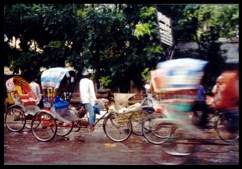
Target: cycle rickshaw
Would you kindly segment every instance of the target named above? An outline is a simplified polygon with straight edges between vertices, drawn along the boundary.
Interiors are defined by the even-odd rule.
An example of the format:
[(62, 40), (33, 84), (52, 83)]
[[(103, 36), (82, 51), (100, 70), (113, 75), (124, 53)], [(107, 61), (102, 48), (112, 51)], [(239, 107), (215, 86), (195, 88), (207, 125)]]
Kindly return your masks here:
[[(84, 107), (80, 102), (80, 109), (71, 108), (69, 102), (72, 95), (72, 91), (75, 85), (76, 79), (75, 77), (76, 75), (75, 71), (60, 67), (54, 67), (56, 68), (51, 68), (44, 71), (41, 76), (41, 82), (44, 105), (44, 109), (41, 109), (33, 118), (31, 125), (31, 129), (34, 136), (37, 140), (45, 142), (49, 141), (55, 137), (56, 135), (61, 136), (65, 136), (72, 132), (73, 128), (77, 129), (76, 132), (81, 128), (87, 128), (88, 124), (88, 119), (87, 121), (83, 118), (88, 118), (86, 109)], [(108, 100), (104, 99), (100, 99), (100, 103), (104, 105), (104, 110), (106, 111), (103, 115), (101, 119), (104, 119), (103, 123), (103, 127), (104, 131), (108, 138), (114, 141), (120, 142), (128, 139), (131, 134), (132, 130), (132, 125), (128, 117), (120, 113), (112, 112), (108, 110)], [(84, 115), (80, 115), (79, 109), (85, 112)], [(95, 124), (100, 121), (99, 119)], [(85, 121), (84, 123), (81, 122)]]
[(161, 62), (157, 65), (157, 69), (151, 72), (152, 89), (154, 93), (158, 94), (161, 99), (157, 102), (154, 108), (156, 111), (146, 118), (143, 123), (143, 127), (142, 127), (144, 136), (148, 141), (154, 144), (161, 144), (167, 141), (179, 126), (180, 127), (187, 130), (187, 132), (197, 132), (189, 122), (189, 112), (191, 109), (197, 92), (197, 88), (200, 83), (202, 77), (204, 73), (203, 71), (207, 63), (207, 61), (200, 60), (196, 59), (186, 58), (177, 59)]
[(8, 95), (7, 102), (8, 106), (7, 111), (5, 115), (5, 123), (7, 128), (12, 131), (16, 132), (20, 131), (25, 127), (29, 128), (30, 130), (31, 125), (32, 117), (40, 110), (36, 103), (37, 96), (35, 94), (32, 90), (28, 82), (23, 78), (19, 76), (14, 76), (6, 81), (6, 86)]

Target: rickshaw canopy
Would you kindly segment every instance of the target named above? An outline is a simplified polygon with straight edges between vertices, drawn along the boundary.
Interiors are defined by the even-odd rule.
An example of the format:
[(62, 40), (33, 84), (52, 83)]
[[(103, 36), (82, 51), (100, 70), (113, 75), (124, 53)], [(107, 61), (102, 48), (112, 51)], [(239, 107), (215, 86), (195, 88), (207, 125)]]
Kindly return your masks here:
[(57, 67), (55, 68), (51, 68), (47, 70), (44, 71), (41, 76), (41, 83), (42, 89), (48, 89), (46, 88), (51, 87), (55, 89), (59, 88), (59, 87), (61, 83), (61, 82), (66, 75), (67, 78), (71, 77), (70, 76), (69, 72), (74, 70), (70, 70), (67, 68)]
[(168, 91), (172, 91), (192, 89), (196, 89), (198, 84), (199, 84), (204, 73), (204, 69), (207, 63), (207, 61), (202, 60), (198, 59), (186, 58), (183, 58), (179, 59), (175, 59), (157, 63), (157, 69), (153, 71), (151, 71), (151, 82), (153, 85), (155, 93), (156, 92)]
[(37, 99), (37, 97), (34, 92), (33, 92), (31, 87), (27, 81), (21, 77), (19, 76), (15, 76), (11, 78), (6, 81), (6, 87), (8, 92), (14, 92), (16, 91), (19, 95), (24, 94), (29, 94), (30, 97), (34, 99)]

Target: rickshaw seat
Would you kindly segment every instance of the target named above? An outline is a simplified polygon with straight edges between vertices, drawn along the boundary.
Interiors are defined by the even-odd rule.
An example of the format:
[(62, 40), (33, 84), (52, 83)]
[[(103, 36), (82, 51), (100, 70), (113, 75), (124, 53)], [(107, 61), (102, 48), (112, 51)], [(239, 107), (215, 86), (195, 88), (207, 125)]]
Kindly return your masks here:
[(7, 101), (9, 105), (10, 105), (14, 104), (13, 95), (11, 92), (8, 92), (7, 96), (8, 95)]
[(22, 102), (24, 106), (32, 105), (36, 105), (36, 100), (30, 97), (29, 94), (20, 94), (20, 97)]
[(15, 87), (16, 91), (12, 91), (8, 93), (8, 103), (11, 105), (15, 103), (14, 99), (12, 99), (16, 97), (15, 94), (16, 92), (19, 96), (22, 95), (22, 87), (18, 85), (15, 85)]

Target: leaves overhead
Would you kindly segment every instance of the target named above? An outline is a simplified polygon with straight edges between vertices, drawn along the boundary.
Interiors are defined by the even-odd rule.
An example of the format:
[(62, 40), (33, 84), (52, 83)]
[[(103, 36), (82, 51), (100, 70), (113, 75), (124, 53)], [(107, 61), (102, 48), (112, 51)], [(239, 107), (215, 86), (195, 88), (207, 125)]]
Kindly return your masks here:
[[(221, 56), (219, 50), (219, 46), (213, 45), (219, 37), (233, 38), (239, 36), (239, 9), (238, 5), (206, 5), (202, 4), (172, 5), (136, 4), (4, 4), (4, 33), (9, 38), (8, 42), (4, 43), (4, 65), (8, 66), (16, 72), (20, 71), (39, 71), (39, 68), (43, 67), (47, 68), (57, 66), (65, 66), (67, 63), (80, 73), (86, 68), (95, 69), (95, 79), (98, 83), (100, 77), (111, 79), (109, 85), (113, 88), (122, 88), (124, 93), (129, 91), (130, 80), (133, 80), (135, 87), (142, 88), (142, 82), (144, 79), (141, 72), (154, 69), (157, 63), (166, 59), (166, 52), (167, 46), (160, 43), (157, 23), (156, 10), (159, 10), (172, 19), (172, 26), (175, 45), (182, 41), (194, 41), (198, 43), (200, 49), (197, 54), (212, 62), (217, 62)], [(14, 42), (13, 38), (20, 40), (19, 46), (9, 44)], [(208, 54), (212, 50), (217, 50), (216, 57)], [(217, 35), (211, 40), (204, 40), (206, 38)], [(208, 32), (213, 27), (213, 34)]]

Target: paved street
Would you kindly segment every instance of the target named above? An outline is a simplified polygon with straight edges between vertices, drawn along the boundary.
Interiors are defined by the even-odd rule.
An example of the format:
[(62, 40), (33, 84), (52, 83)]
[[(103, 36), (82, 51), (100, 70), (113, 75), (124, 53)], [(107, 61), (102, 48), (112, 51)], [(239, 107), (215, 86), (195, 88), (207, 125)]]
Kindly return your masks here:
[[(146, 141), (143, 136), (132, 135), (129, 139), (121, 143), (111, 141), (104, 133), (100, 122), (94, 132), (90, 133), (85, 129), (81, 130), (81, 132), (73, 132), (65, 138), (63, 137), (57, 136), (52, 140), (48, 142), (40, 142), (36, 140), (30, 131), (26, 127), (22, 132), (14, 133), (4, 127), (4, 165), (27, 165), (31, 164), (40, 165), (239, 165), (239, 142), (232, 145), (226, 144), (218, 139), (214, 132), (206, 132), (202, 135), (195, 135), (192, 139), (186, 138), (177, 130), (174, 135), (174, 139), (161, 145), (154, 145)], [(185, 151), (188, 153), (182, 154), (176, 154), (181, 151)]]

